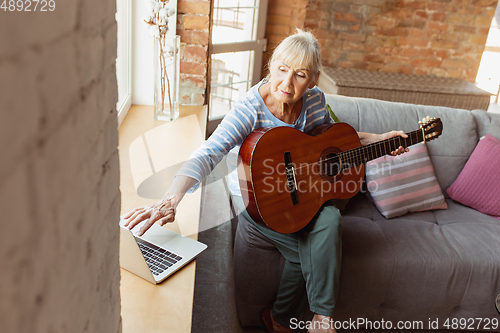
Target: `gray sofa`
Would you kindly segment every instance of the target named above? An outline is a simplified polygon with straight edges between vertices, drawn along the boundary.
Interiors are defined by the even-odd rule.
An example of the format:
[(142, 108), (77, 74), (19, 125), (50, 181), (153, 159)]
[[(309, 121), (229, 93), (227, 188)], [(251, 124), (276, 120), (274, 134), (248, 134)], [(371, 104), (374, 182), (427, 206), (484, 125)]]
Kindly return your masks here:
[[(343, 249), (340, 287), (334, 319), (338, 321), (356, 320), (362, 318), (373, 322), (384, 320), (396, 325), (397, 321), (421, 321), (424, 329), (429, 329), (429, 320), (441, 329), (451, 328), (462, 329), (462, 325), (446, 327), (464, 317), (474, 330), (500, 331), (484, 325), (487, 321), (500, 318), (494, 306), (495, 297), (500, 293), (500, 221), (449, 199), (445, 191), (456, 179), (481, 137), (488, 133), (500, 139), (500, 115), (478, 110), (470, 111), (440, 107), (407, 104), (332, 95), (327, 95), (327, 101), (341, 121), (348, 123), (358, 131), (380, 133), (395, 129), (410, 131), (418, 128), (417, 122), (425, 116), (440, 117), (444, 127), (441, 137), (428, 143), (428, 148), (438, 181), (445, 195), (449, 209), (414, 213), (388, 220), (383, 217), (365, 194), (359, 193), (350, 201), (343, 215)], [(262, 326), (260, 314), (263, 309), (272, 305), (277, 293), (284, 261), (277, 249), (240, 215), (234, 219), (234, 269), (236, 303), (240, 321), (243, 326)]]

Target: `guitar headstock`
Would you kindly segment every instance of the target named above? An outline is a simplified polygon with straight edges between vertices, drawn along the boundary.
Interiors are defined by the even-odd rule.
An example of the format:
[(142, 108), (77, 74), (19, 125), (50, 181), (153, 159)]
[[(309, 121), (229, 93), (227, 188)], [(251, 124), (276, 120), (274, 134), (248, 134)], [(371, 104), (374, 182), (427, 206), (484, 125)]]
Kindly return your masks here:
[(443, 126), (441, 121), (440, 118), (432, 118), (428, 116), (424, 118), (419, 123), (424, 135), (425, 141), (429, 141), (437, 137), (442, 134), (442, 132)]

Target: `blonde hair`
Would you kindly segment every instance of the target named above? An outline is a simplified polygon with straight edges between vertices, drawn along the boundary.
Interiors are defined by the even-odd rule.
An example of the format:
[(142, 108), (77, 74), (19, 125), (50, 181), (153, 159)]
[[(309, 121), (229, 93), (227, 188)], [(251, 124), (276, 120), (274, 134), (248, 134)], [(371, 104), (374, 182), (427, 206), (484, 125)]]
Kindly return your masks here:
[(280, 60), (287, 64), (299, 66), (308, 69), (315, 75), (319, 74), (322, 68), (321, 59), (321, 54), (320, 45), (318, 41), (311, 32), (301, 30), (297, 28), (295, 34), (289, 36), (284, 39), (280, 43), (275, 49), (269, 61), (268, 65), (269, 69), (271, 64), (274, 60)]

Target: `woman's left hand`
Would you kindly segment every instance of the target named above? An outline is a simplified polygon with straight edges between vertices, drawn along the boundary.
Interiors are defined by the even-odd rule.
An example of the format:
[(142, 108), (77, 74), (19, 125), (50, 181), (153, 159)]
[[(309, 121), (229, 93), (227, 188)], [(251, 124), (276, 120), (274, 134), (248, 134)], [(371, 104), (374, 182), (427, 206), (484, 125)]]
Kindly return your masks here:
[[(400, 136), (404, 138), (406, 138), (409, 136), (403, 131), (392, 131), (382, 134), (382, 140), (388, 139), (394, 137)], [(401, 146), (396, 149), (396, 150), (391, 152), (392, 157), (393, 156), (396, 156), (404, 153), (409, 151), (409, 148), (405, 148)]]

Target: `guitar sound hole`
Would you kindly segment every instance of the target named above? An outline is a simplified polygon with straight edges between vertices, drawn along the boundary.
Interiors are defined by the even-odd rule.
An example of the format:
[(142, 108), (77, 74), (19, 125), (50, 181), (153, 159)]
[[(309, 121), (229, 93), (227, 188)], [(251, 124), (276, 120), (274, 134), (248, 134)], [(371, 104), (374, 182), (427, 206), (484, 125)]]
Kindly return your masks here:
[(329, 177), (333, 177), (337, 175), (339, 173), (340, 167), (340, 160), (337, 154), (333, 153), (329, 153), (322, 159), (321, 164), (321, 173)]

